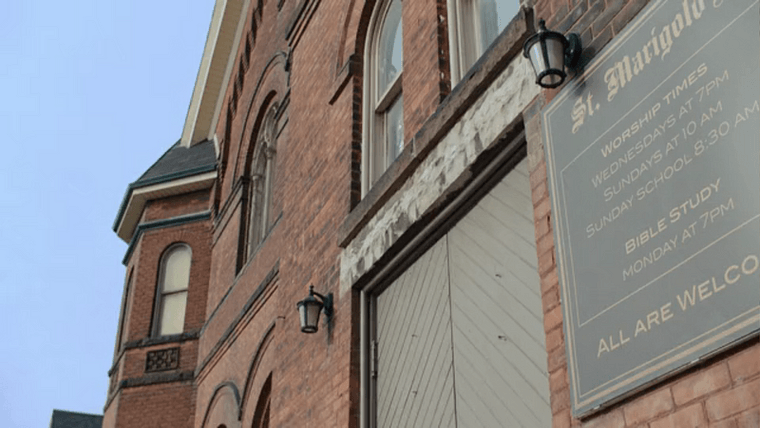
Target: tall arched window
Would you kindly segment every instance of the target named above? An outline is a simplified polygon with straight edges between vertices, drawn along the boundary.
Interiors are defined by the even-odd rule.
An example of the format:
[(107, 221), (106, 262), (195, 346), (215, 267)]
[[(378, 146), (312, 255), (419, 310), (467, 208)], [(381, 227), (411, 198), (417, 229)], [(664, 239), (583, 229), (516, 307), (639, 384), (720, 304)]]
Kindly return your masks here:
[(368, 34), (365, 52), (364, 114), (365, 122), (364, 132), (362, 193), (365, 194), (403, 150), (404, 146), (402, 81), (403, 63), (402, 0), (379, 0), (375, 6)]
[(518, 12), (520, 5), (518, 0), (448, 0), (450, 45), (452, 72), (452, 83), (456, 84), (488, 48), (495, 39)]
[(164, 254), (161, 259), (154, 320), (154, 336), (161, 336), (182, 333), (184, 329), (184, 323), (191, 262), (191, 248), (184, 244), (177, 244), (170, 247)]
[(250, 169), (249, 212), (247, 235), (247, 246), (246, 253), (249, 258), (258, 246), (265, 238), (273, 220), (272, 209), (272, 204), (274, 184), (277, 124), (276, 117), (278, 104), (274, 103), (268, 109), (254, 147), (254, 158)]

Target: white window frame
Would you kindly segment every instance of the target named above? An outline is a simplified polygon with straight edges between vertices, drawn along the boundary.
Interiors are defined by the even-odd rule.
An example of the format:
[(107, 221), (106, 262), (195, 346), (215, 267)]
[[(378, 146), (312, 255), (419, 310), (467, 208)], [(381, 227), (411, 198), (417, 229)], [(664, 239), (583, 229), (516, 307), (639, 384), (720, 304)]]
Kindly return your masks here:
[[(153, 337), (159, 337), (177, 334), (181, 334), (184, 330), (185, 317), (187, 308), (187, 300), (190, 278), (190, 272), (192, 265), (192, 249), (186, 244), (181, 243), (172, 245), (166, 249), (161, 257), (158, 280), (156, 290), (156, 295), (154, 312)], [(184, 288), (164, 292), (165, 281), (168, 273), (166, 265), (169, 258), (173, 253), (181, 250), (185, 250), (189, 253), (190, 263), (188, 266), (187, 281)], [(179, 295), (184, 293), (185, 297), (184, 306), (181, 310), (182, 312), (182, 327), (181, 331), (177, 332), (162, 333), (163, 327), (162, 323), (164, 312), (164, 301), (167, 296)]]
[[(480, 0), (447, 0), (449, 42), (452, 87), (457, 84), (484, 53), (480, 19), (477, 10), (480, 6)], [(517, 4), (519, 12), (520, 4), (519, 0), (513, 0)]]
[[(379, 59), (378, 51), (381, 37), (388, 13), (393, 2), (403, 0), (378, 0), (374, 8), (367, 34), (364, 59), (363, 118), (362, 171), (362, 198), (391, 164), (390, 155), (392, 148), (385, 131), (386, 119), (391, 107), (397, 102), (401, 103), (401, 114), (403, 122), (403, 95), (402, 91), (403, 71), (403, 51), (402, 53), (402, 68), (388, 86), (384, 93), (378, 93)], [(403, 16), (399, 24), (403, 37)]]

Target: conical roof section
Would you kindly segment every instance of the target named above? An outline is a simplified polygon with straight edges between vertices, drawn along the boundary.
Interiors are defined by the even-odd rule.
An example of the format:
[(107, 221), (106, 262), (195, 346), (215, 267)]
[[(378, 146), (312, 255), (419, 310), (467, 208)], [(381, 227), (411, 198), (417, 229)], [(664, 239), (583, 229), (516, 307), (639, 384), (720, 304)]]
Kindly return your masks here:
[(181, 145), (179, 140), (173, 145), (129, 187), (133, 188), (166, 180), (174, 179), (180, 176), (192, 175), (199, 172), (211, 170), (215, 167), (216, 159), (214, 145), (212, 141), (206, 140), (188, 148)]
[(88, 414), (54, 409), (51, 421), (50, 428), (99, 428), (102, 426), (103, 416), (99, 415)]

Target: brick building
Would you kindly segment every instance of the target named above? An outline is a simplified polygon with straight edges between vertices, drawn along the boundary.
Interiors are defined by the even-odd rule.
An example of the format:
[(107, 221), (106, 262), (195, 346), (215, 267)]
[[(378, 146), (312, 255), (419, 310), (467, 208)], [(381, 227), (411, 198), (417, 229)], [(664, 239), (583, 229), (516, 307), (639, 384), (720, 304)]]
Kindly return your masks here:
[[(401, 1), (217, 0), (182, 138), (128, 188), (113, 229), (128, 245), (123, 299), (103, 427), (431, 427), (435, 426), (760, 427), (760, 252), (758, 50), (742, 53), (735, 46), (757, 46), (760, 23), (758, 1), (676, 0)], [(579, 34), (583, 49), (579, 63), (557, 89), (541, 89), (522, 47), (536, 31), (541, 17), (553, 31)], [(319, 294), (333, 294), (333, 316), (323, 316), (316, 334), (301, 333), (296, 304), (307, 296), (310, 284)]]

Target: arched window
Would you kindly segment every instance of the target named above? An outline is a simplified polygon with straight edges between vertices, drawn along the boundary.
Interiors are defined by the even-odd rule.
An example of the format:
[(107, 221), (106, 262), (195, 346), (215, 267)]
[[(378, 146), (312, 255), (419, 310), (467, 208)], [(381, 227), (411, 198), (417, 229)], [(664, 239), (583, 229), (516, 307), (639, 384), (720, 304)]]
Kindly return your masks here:
[(375, 6), (368, 33), (365, 55), (364, 110), (365, 125), (364, 129), (362, 193), (364, 195), (404, 149), (402, 76), (403, 72), (402, 29), (402, 0), (379, 0)]
[(262, 387), (256, 407), (251, 428), (268, 428), (269, 426), (271, 397), (272, 379), (272, 375), (270, 374)]
[(134, 268), (131, 268), (125, 285), (125, 289), (122, 302), (122, 311), (120, 319), (120, 326), (117, 340), (115, 353), (118, 354), (127, 339), (128, 333), (128, 326), (131, 310), (130, 299), (130, 295), (132, 287)]
[(184, 244), (177, 244), (170, 247), (164, 254), (161, 259), (154, 320), (154, 336), (161, 336), (182, 333), (184, 329), (184, 323), (190, 270), (191, 266), (191, 248)]
[(488, 48), (495, 39), (518, 12), (520, 5), (518, 0), (448, 0), (450, 46), (452, 74), (452, 84), (456, 84)]
[(276, 140), (277, 126), (276, 116), (278, 104), (274, 103), (268, 110), (254, 145), (254, 159), (250, 169), (249, 206), (249, 210), (247, 233), (247, 243), (246, 254), (250, 258), (260, 243), (264, 240), (273, 220), (272, 205), (275, 171)]

